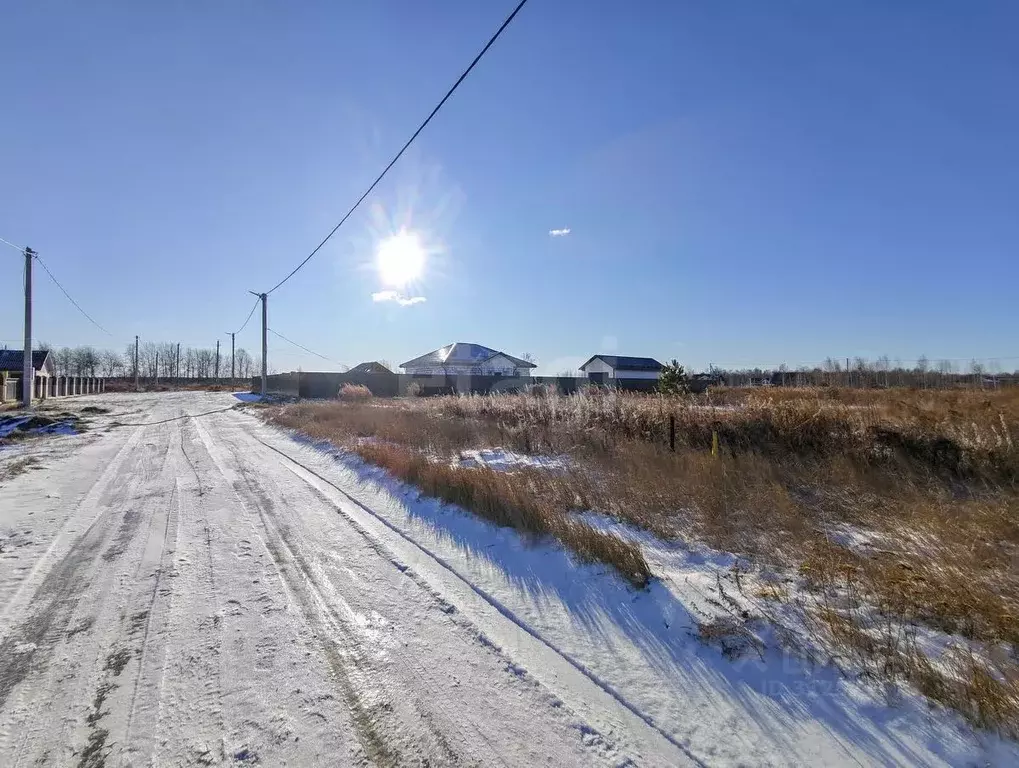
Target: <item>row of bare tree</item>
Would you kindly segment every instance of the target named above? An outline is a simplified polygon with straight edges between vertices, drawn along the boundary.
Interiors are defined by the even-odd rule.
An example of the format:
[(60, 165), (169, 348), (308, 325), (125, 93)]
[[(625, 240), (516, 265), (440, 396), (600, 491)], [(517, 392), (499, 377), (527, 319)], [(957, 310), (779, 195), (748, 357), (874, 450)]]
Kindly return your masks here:
[(1000, 359), (960, 361), (943, 360), (933, 361), (924, 356), (908, 363), (882, 356), (872, 361), (862, 357), (847, 359), (827, 358), (823, 363), (793, 368), (783, 364), (774, 369), (753, 368), (736, 370), (713, 367), (709, 371), (731, 386), (742, 386), (766, 383), (775, 385), (814, 386), (883, 387), (900, 386), (924, 388), (939, 388), (961, 386), (1005, 386), (1019, 383), (1019, 371), (1008, 373)]
[[(138, 375), (145, 378), (173, 378), (196, 379), (229, 378), (231, 374), (230, 350), (220, 353), (217, 361), (217, 349), (185, 347), (175, 343), (144, 342), (138, 346)], [(89, 346), (52, 348), (42, 343), (39, 349), (50, 349), (57, 375), (114, 377), (135, 375), (135, 344), (128, 344), (122, 354), (110, 349), (99, 349)], [(235, 378), (248, 378), (260, 368), (260, 364), (245, 348), (235, 350), (234, 372)]]

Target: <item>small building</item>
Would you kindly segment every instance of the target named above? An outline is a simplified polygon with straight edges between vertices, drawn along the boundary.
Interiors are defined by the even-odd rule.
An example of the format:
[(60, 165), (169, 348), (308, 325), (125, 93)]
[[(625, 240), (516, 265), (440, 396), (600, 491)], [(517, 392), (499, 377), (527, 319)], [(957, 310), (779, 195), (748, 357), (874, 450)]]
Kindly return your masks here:
[(532, 369), (537, 366), (533, 363), (479, 344), (456, 342), (401, 364), (407, 374), (421, 376), (479, 376), (530, 377)]
[(604, 384), (617, 379), (630, 379), (655, 380), (659, 379), (663, 365), (654, 358), (611, 355), (595, 355), (579, 368), (591, 383)]
[[(24, 350), (2, 349), (0, 353), (0, 375), (5, 375), (11, 378), (19, 378), (23, 375)], [(55, 375), (55, 366), (50, 350), (33, 350), (31, 354), (34, 377), (49, 377)]]
[(698, 373), (689, 377), (688, 384), (688, 388), (690, 392), (697, 394), (705, 392), (709, 387), (716, 386), (725, 386), (725, 379), (720, 374), (714, 373)]
[(393, 372), (386, 366), (380, 362), (376, 361), (364, 362), (350, 369), (347, 373), (354, 374), (392, 374)]

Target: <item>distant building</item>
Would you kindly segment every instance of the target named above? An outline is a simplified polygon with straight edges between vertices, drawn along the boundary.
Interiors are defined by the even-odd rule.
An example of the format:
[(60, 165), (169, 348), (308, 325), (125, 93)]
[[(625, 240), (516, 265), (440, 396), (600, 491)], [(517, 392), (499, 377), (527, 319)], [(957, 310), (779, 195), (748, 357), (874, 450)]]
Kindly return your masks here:
[[(23, 374), (24, 350), (13, 350), (5, 349), (0, 351), (0, 373), (5, 373), (11, 377), (19, 377)], [(47, 350), (34, 350), (31, 354), (35, 378), (41, 376), (46, 377), (55, 375), (55, 366), (51, 353)]]
[(606, 383), (614, 379), (636, 379), (655, 380), (659, 379), (663, 365), (654, 358), (610, 355), (595, 355), (579, 368), (592, 383)]
[(460, 375), (485, 376), (529, 377), (536, 364), (478, 344), (457, 342), (446, 346), (401, 364), (406, 373), (412, 375)]
[(373, 361), (371, 362), (364, 362), (350, 369), (347, 373), (356, 374), (374, 374), (378, 373), (385, 374), (393, 374), (390, 369), (380, 362)]
[(713, 386), (724, 386), (725, 382), (721, 375), (714, 373), (698, 373), (689, 377), (688, 386), (690, 392), (695, 393), (701, 393)]

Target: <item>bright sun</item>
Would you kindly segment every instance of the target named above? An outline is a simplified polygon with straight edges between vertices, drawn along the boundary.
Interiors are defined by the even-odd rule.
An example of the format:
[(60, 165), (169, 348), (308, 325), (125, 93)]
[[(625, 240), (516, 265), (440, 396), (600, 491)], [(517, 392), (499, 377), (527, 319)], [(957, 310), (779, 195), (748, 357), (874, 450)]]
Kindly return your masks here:
[(422, 275), (426, 254), (416, 234), (401, 231), (380, 242), (376, 255), (377, 267), (382, 283), (388, 287), (401, 288), (417, 280)]

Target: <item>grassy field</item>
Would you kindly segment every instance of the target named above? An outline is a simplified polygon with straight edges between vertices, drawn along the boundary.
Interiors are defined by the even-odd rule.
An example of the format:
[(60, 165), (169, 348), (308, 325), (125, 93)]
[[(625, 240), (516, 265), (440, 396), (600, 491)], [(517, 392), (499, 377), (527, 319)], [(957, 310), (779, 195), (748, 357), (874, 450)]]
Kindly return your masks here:
[[(511, 395), (379, 401), (352, 390), (342, 400), (281, 405), (265, 412), (272, 422), (342, 446), (432, 495), (534, 537), (553, 537), (583, 560), (609, 564), (638, 589), (654, 577), (639, 546), (580, 521), (576, 512), (595, 512), (621, 520), (666, 540), (694, 541), (743, 556), (758, 568), (794, 574), (793, 585), (760, 593), (761, 603), (795, 603), (805, 626), (833, 660), (879, 678), (904, 680), (982, 726), (1015, 734), (1019, 716), (1019, 471), (1019, 391), (960, 391), (795, 389), (721, 390), (699, 397), (662, 397), (607, 392), (562, 396)], [(511, 473), (458, 464), (460, 452), (496, 446), (527, 454), (563, 457), (557, 472), (525, 467)], [(931, 651), (930, 637), (951, 638), (950, 648)]]

